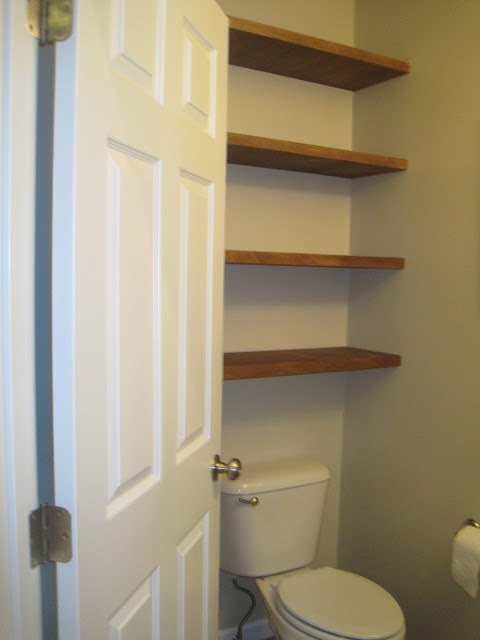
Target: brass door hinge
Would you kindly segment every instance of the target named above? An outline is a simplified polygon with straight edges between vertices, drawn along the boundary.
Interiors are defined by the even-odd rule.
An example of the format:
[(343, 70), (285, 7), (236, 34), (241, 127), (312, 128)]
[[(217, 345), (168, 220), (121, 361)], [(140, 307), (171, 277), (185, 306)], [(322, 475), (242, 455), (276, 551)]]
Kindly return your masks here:
[(72, 558), (71, 523), (71, 515), (66, 509), (52, 505), (45, 504), (41, 504), (40, 507), (31, 513), (29, 518), (30, 522), (30, 534), (31, 564), (32, 568), (48, 562), (57, 562), (68, 563)]
[(30, 33), (36, 37), (42, 45), (54, 44), (56, 42), (63, 41), (69, 38), (72, 32), (73, 24), (73, 0), (27, 0), (27, 26)]

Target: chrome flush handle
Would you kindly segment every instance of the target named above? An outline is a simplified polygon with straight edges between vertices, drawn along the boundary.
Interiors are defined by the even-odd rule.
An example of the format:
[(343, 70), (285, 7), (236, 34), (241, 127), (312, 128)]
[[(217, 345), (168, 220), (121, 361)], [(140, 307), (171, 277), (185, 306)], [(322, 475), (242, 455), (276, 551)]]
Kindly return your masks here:
[(230, 480), (234, 480), (238, 478), (241, 472), (242, 467), (241, 463), (239, 459), (235, 458), (230, 459), (228, 463), (225, 463), (220, 460), (220, 456), (216, 454), (210, 467), (211, 471), (212, 478), (213, 482), (218, 480), (218, 475), (225, 472)]

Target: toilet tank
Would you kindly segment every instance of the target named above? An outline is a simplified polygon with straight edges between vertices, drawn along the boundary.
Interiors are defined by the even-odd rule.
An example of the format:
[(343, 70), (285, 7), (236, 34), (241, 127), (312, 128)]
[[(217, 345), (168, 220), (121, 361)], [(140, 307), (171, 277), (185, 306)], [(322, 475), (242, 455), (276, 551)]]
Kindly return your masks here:
[[(235, 481), (222, 480), (221, 523), (221, 545), (220, 568), (235, 575), (257, 577), (279, 573), (308, 565), (314, 560), (320, 531), (330, 471), (324, 464), (311, 456), (245, 466), (240, 477)], [(256, 497), (259, 504), (249, 504)]]

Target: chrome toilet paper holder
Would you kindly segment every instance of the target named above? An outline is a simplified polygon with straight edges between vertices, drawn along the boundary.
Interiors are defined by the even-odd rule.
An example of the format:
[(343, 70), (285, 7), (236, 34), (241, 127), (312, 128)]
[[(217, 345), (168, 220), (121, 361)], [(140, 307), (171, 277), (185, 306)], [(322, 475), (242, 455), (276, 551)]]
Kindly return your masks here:
[(480, 525), (476, 520), (472, 518), (469, 518), (464, 521), (463, 526), (471, 526), (475, 528), (479, 528), (480, 530)]

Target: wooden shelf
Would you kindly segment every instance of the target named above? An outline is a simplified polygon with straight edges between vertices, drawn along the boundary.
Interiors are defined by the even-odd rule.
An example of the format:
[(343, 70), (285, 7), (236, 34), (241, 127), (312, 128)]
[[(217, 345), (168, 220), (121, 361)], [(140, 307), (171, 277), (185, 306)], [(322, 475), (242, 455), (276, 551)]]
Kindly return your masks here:
[(229, 63), (234, 65), (348, 90), (354, 91), (374, 85), (408, 73), (409, 63), (362, 50), (282, 29), (230, 16)]
[(375, 257), (340, 255), (271, 252), (256, 251), (226, 250), (226, 264), (250, 265), (292, 266), (301, 267), (359, 268), (378, 269), (402, 269), (406, 266), (404, 258), (386, 257)]
[[(354, 91), (409, 73), (408, 63), (357, 49), (258, 23), (230, 17), (230, 64)], [(233, 164), (316, 174), (346, 178), (357, 178), (407, 170), (408, 161), (403, 159), (235, 133), (228, 133), (228, 163)], [(401, 356), (350, 347), (335, 347), (331, 348), (224, 353), (224, 380), (298, 375), (397, 367), (401, 365)], [(392, 258), (228, 250), (226, 254), (226, 264), (402, 269), (405, 263), (403, 258)]]
[(356, 178), (406, 170), (408, 166), (408, 160), (396, 158), (295, 142), (292, 142), (237, 133), (228, 133), (228, 163), (234, 164), (309, 173), (346, 178)]
[(330, 348), (290, 350), (228, 353), (224, 353), (224, 380), (229, 380), (311, 374), (318, 373), (339, 372), (396, 367), (400, 366), (402, 358), (398, 355), (347, 347), (334, 347)]

